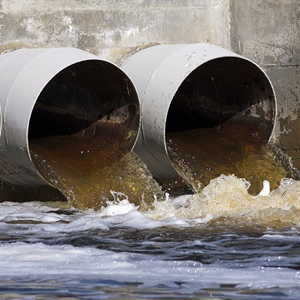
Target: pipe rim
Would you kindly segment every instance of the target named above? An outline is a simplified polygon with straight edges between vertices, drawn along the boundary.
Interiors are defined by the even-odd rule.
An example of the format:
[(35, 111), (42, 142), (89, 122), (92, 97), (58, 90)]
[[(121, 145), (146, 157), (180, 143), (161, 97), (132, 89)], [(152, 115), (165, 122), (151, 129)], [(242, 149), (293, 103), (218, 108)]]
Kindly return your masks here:
[[(94, 63), (105, 64), (115, 72), (126, 78), (127, 82), (130, 87), (131, 99), (139, 109), (139, 97), (136, 89), (132, 81), (127, 74), (116, 65), (109, 61), (84, 51), (73, 48), (51, 48), (47, 49), (21, 49), (8, 53), (9, 57), (7, 61), (11, 60), (19, 55), (32, 55), (32, 58), (17, 72), (17, 76), (13, 81), (6, 98), (3, 100), (6, 104), (4, 112), (4, 118), (1, 143), (1, 147), (11, 150), (6, 160), (10, 161), (14, 161), (15, 167), (20, 166), (16, 173), (24, 173), (25, 176), (16, 174), (10, 177), (5, 174), (0, 175), (1, 180), (5, 182), (22, 185), (41, 185), (48, 184), (41, 176), (34, 166), (30, 152), (29, 139), (29, 126), (33, 111), (40, 95), (44, 89), (54, 77), (62, 71), (78, 63), (83, 63), (87, 62)], [(34, 89), (30, 84), (30, 80), (28, 85), (29, 95), (26, 95), (28, 101), (24, 101), (17, 104), (12, 105), (13, 101), (18, 98), (19, 93), (17, 90), (18, 86), (31, 79), (31, 74), (39, 74), (34, 83)], [(26, 116), (19, 123), (17, 114), (11, 115), (8, 120), (8, 114), (16, 111)], [(42, 66), (46, 66), (47, 70), (43, 76), (37, 72)], [(137, 132), (139, 129), (141, 121), (141, 116), (139, 113)], [(135, 138), (130, 150), (134, 147), (137, 137), (137, 133)], [(0, 59), (0, 72), (2, 65)], [(18, 124), (16, 128), (14, 124)], [(27, 169), (26, 173), (23, 169)], [(128, 94), (129, 90), (127, 85)]]

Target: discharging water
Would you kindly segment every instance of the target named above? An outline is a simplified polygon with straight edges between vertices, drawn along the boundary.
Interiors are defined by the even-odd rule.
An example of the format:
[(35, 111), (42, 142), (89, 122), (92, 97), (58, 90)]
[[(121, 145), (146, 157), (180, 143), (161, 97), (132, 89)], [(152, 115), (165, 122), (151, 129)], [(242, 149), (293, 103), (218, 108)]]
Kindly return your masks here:
[[(272, 130), (275, 116), (274, 98), (264, 76), (252, 76), (254, 69), (242, 64), (240, 69), (228, 59), (214, 60), (189, 76), (178, 90), (170, 106), (167, 125), (167, 147), (174, 166), (190, 188), (171, 186), (165, 194), (144, 165), (130, 150), (133, 146), (138, 129), (139, 113), (138, 98), (133, 86), (121, 72), (114, 72), (107, 63), (99, 62), (94, 64), (88, 61), (68, 67), (55, 76), (42, 91), (32, 113), (29, 126), (29, 144), (30, 156), (38, 172), (51, 186), (60, 191), (51, 200), (53, 189), (12, 188), (6, 194), (4, 185), (0, 187), (0, 299), (189, 299), (245, 299), (249, 300), (274, 299), (300, 299), (300, 182), (286, 178), (287, 174), (272, 151), (265, 144)], [(262, 187), (263, 180), (270, 180), (271, 192), (264, 196), (258, 194)], [(35, 202), (23, 202), (31, 197), (30, 193), (35, 193)], [(68, 201), (48, 201), (62, 198)], [(187, 189), (191, 194), (183, 194)]]
[[(201, 131), (192, 130), (188, 133), (190, 142), (183, 144), (181, 134), (170, 134), (168, 144), (171, 157), (188, 184), (194, 189), (195, 194), (183, 195), (174, 198), (172, 189), (164, 195), (145, 167), (134, 154), (125, 151), (105, 139), (79, 140), (71, 136), (63, 137), (53, 136), (30, 140), (31, 155), (37, 169), (50, 184), (59, 189), (68, 200), (64, 202), (28, 202), (22, 203), (4, 202), (0, 204), (0, 299), (185, 299), (189, 298), (206, 299), (299, 299), (300, 289), (300, 230), (300, 182), (285, 178), (285, 172), (275, 158), (274, 153), (263, 147), (264, 143), (255, 137), (244, 140), (242, 131), (231, 135), (222, 131), (211, 131), (208, 136), (201, 136)], [(257, 196), (264, 178), (270, 180), (272, 192), (265, 196)], [(213, 137), (214, 147), (206, 146)], [(211, 154), (222, 153), (219, 158)], [(226, 169), (230, 165), (234, 167)]]
[(120, 198), (130, 198), (134, 204), (138, 205), (144, 209), (151, 205), (154, 199), (154, 195), (160, 199), (163, 193), (160, 188), (147, 169), (140, 161), (136, 155), (126, 149), (122, 149), (119, 144), (103, 138), (84, 139), (80, 140), (72, 136), (52, 136), (38, 139), (31, 139), (30, 143), (31, 155), (36, 167), (45, 180), (60, 191), (66, 198), (70, 204), (80, 209), (87, 209), (91, 208), (97, 210), (106, 205), (107, 200), (114, 201), (116, 194)]
[(222, 126), (213, 128), (201, 128), (176, 132), (171, 132), (167, 134), (168, 141), (167, 142), (170, 157), (176, 170), (192, 188), (195, 192), (199, 191), (213, 179), (223, 174), (227, 175), (234, 174), (240, 178), (244, 178), (252, 184), (249, 188), (249, 192), (254, 195), (258, 194), (262, 187), (262, 181), (267, 178), (270, 182), (271, 188), (274, 189), (278, 187), (282, 178), (286, 177), (286, 172), (275, 153), (270, 148), (266, 146), (266, 140), (260, 138), (259, 135), (254, 135), (249, 132), (248, 124), (239, 123), (241, 124), (222, 124)]
[[(205, 134), (199, 130), (168, 135), (168, 147), (175, 166), (196, 193), (173, 198), (173, 189), (164, 195), (145, 167), (135, 155), (98, 139), (78, 141), (72, 137), (48, 137), (30, 140), (31, 154), (37, 168), (44, 178), (64, 194), (69, 202), (35, 202), (19, 203), (5, 202), (0, 205), (0, 299), (185, 299), (189, 298), (206, 299), (298, 299), (300, 292), (300, 230), (300, 182), (285, 178), (285, 172), (272, 151), (265, 147), (265, 143), (255, 136), (247, 136), (243, 130), (233, 132), (225, 127), (221, 130), (210, 129)], [(271, 193), (266, 196), (257, 196), (264, 179), (271, 181)], [(189, 139), (189, 143), (184, 143), (183, 136)], [(208, 146), (213, 139), (214, 146)]]
[[(74, 145), (72, 155), (56, 142), (60, 155), (54, 155), (46, 139), (39, 141), (38, 145), (31, 141), (31, 150), (38, 154), (32, 154), (40, 171), (45, 167), (50, 182), (63, 178), (57, 187), (72, 191), (68, 202), (4, 202), (0, 204), (0, 299), (174, 299), (196, 298), (201, 299), (298, 299), (300, 291), (300, 227), (300, 182), (283, 178), (279, 187), (266, 196), (254, 196), (248, 193), (250, 183), (233, 175), (222, 175), (214, 179), (197, 193), (174, 198), (166, 193), (164, 201), (152, 200), (151, 205), (143, 205), (143, 194), (130, 194), (130, 188), (142, 181), (143, 187), (147, 187), (149, 197), (161, 192), (135, 155), (125, 155), (125, 160), (116, 160), (110, 167), (121, 176), (114, 179), (107, 166), (93, 174), (91, 167), (82, 169), (71, 164), (74, 158), (85, 157), (82, 163), (94, 159), (90, 146), (84, 143), (78, 148)], [(76, 197), (90, 201), (88, 205), (95, 206), (95, 201), (100, 201), (99, 210), (78, 210), (73, 206), (81, 207)], [(111, 194), (112, 200), (101, 196), (101, 186), (107, 187), (118, 182), (120, 188)], [(86, 194), (91, 188), (93, 199)], [(120, 151), (111, 147), (115, 152), (117, 159)], [(81, 198), (80, 187), (85, 195)], [(95, 162), (96, 167), (103, 162)], [(83, 182), (85, 177), (91, 182)], [(65, 177), (71, 171), (71, 176)]]

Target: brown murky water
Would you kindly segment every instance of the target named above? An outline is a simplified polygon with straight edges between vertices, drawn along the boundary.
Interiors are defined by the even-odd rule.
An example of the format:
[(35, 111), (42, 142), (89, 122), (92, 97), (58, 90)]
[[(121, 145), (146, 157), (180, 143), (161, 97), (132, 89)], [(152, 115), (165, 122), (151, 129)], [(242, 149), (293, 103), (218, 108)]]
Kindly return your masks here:
[(198, 192), (212, 180), (222, 174), (227, 175), (233, 174), (240, 178), (244, 178), (251, 183), (249, 193), (256, 195), (262, 188), (262, 181), (266, 179), (270, 181), (271, 189), (275, 189), (279, 186), (281, 179), (285, 177), (286, 173), (275, 154), (270, 148), (266, 146), (266, 141), (253, 134), (249, 134), (247, 126), (231, 124), (226, 124), (219, 128), (201, 128), (191, 130), (168, 133), (167, 138), (167, 144), (170, 157), (177, 171), (194, 191)]
[[(106, 205), (107, 200), (112, 201), (118, 195), (119, 199), (127, 198), (142, 209), (148, 209), (153, 203), (154, 198), (163, 199), (163, 192), (161, 188), (151, 175), (145, 166), (136, 155), (109, 139), (97, 137), (81, 140), (74, 136), (53, 136), (30, 140), (31, 155), (37, 169), (44, 179), (61, 192), (68, 200), (70, 204), (80, 209), (87, 209), (91, 208), (97, 210)], [(266, 146), (266, 142), (253, 135), (249, 135), (243, 126), (235, 127), (229, 125), (218, 129), (196, 129), (168, 134), (168, 147), (170, 156), (177, 171), (194, 192), (199, 192), (213, 180), (222, 174), (227, 175), (234, 174), (240, 178), (244, 178), (252, 184), (247, 192), (256, 196), (262, 188), (262, 182), (265, 178), (270, 181), (271, 189), (276, 189), (286, 174), (275, 154)]]
[(159, 186), (145, 167), (140, 161), (138, 157), (124, 148), (121, 148), (119, 143), (115, 143), (102, 137), (80, 140), (73, 136), (53, 136), (36, 139), (30, 139), (30, 145), (31, 155), (37, 169), (44, 179), (51, 185), (59, 190), (66, 197), (70, 204), (80, 209), (87, 209), (91, 208), (97, 210), (106, 205), (106, 200), (113, 201), (118, 193), (119, 199), (127, 198), (133, 203), (143, 208), (149, 207), (152, 203), (155, 195), (159, 198), (163, 195)]

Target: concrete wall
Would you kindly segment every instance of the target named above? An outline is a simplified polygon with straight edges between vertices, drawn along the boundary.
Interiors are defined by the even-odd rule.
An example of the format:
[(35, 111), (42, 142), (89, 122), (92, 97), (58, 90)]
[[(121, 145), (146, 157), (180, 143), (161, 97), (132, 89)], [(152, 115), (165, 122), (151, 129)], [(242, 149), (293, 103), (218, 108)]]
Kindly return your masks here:
[(281, 148), (285, 150), (293, 159), (294, 166), (300, 169), (300, 109), (299, 105), (300, 87), (300, 1), (296, 0), (231, 0), (231, 50), (251, 59), (260, 65), (266, 72), (273, 83), (277, 98), (278, 111), (277, 112), (277, 121), (274, 132), (273, 139), (279, 143)]
[(1, 0), (0, 5), (0, 50), (23, 47), (59, 47), (63, 46), (76, 47), (104, 57), (116, 63), (120, 63), (128, 54), (140, 48), (155, 44), (178, 43), (196, 43), (201, 41), (230, 47), (229, 6), (229, 1), (202, 0), (74, 0)]
[(300, 112), (299, 104), (300, 86), (300, 71), (299, 67), (300, 55), (300, 1), (294, 0), (151, 0), (0, 0), (0, 52), (23, 47), (59, 47), (63, 46), (76, 47), (93, 53), (119, 64), (130, 54), (141, 49), (155, 44), (208, 42), (234, 51), (258, 63), (269, 75), (274, 85), (278, 102), (278, 115), (273, 140), (279, 143), (284, 150), (293, 157), (295, 165), (300, 168)]

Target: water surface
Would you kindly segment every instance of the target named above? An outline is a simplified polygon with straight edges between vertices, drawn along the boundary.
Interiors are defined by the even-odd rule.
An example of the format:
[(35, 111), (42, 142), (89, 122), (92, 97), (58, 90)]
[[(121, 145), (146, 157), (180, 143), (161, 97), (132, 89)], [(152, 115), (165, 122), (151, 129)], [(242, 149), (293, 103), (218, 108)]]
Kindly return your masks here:
[[(226, 176), (217, 179), (199, 194), (166, 199), (162, 202), (154, 202), (154, 208), (141, 212), (129, 200), (112, 201), (108, 203), (108, 207), (99, 211), (80, 211), (71, 207), (65, 202), (35, 202), (19, 203), (5, 202), (0, 205), (0, 299), (105, 299), (109, 298), (126, 299), (185, 299), (189, 298), (206, 299), (298, 299), (300, 291), (300, 234), (299, 230), (300, 214), (298, 200), (299, 182), (285, 180), (280, 187), (269, 196), (257, 197), (247, 194), (247, 185), (245, 181), (232, 176)], [(223, 201), (226, 193), (228, 206), (224, 205), (224, 210), (218, 203), (221, 193), (213, 192), (216, 184), (223, 190)], [(254, 205), (259, 202), (272, 204), (272, 208), (269, 212), (264, 205)], [(210, 200), (211, 204), (208, 211), (205, 207), (205, 200)]]

